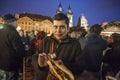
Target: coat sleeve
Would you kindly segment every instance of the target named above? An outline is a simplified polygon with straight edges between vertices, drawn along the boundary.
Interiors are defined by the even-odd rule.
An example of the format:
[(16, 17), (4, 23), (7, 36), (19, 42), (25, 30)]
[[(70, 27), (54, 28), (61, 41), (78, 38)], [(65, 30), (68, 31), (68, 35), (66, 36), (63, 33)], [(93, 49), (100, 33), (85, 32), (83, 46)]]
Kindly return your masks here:
[[(79, 60), (78, 59), (81, 54), (81, 46), (79, 42), (77, 41), (73, 43), (73, 46), (71, 50), (73, 50), (71, 52), (72, 56), (69, 56), (70, 62), (69, 63), (65, 62), (65, 66), (69, 69), (71, 70), (74, 75), (79, 75), (82, 71), (83, 70), (81, 66), (80, 64), (79, 66)], [(70, 59), (70, 57), (71, 57), (71, 58)]]
[(22, 42), (20, 37), (17, 31), (13, 31), (9, 33), (11, 34), (10, 37), (11, 38), (10, 41), (15, 52), (15, 54), (16, 52), (19, 57), (18, 58), (22, 59), (25, 54), (25, 47)]

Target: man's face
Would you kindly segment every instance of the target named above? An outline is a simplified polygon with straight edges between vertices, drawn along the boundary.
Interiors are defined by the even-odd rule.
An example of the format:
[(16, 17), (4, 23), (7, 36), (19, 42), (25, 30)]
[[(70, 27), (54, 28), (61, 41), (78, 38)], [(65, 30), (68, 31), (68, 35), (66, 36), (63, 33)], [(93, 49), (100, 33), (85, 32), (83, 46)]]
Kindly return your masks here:
[(59, 20), (54, 20), (53, 23), (53, 34), (57, 40), (61, 40), (62, 39), (67, 35), (68, 31), (67, 24), (66, 25), (65, 20), (61, 20), (57, 21)]
[(110, 43), (113, 43), (114, 41), (112, 36), (109, 36), (107, 40), (109, 44)]

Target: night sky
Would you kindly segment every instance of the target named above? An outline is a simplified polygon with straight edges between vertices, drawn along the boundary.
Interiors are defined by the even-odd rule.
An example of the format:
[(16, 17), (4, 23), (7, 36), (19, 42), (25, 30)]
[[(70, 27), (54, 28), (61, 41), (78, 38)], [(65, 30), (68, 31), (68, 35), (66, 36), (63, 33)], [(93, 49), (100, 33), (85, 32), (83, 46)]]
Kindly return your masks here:
[(10, 14), (19, 13), (24, 13), (22, 12), (37, 14), (41, 14), (41, 15), (53, 17), (55, 14), (59, 4), (61, 2), (63, 10), (64, 10), (64, 13), (67, 13), (67, 10), (70, 3), (71, 9), (73, 12), (73, 19), (74, 25), (77, 25), (78, 17), (82, 15), (83, 14), (85, 15), (88, 20), (88, 22), (89, 26), (90, 26), (97, 23), (100, 24), (106, 21), (108, 22), (119, 21), (120, 21), (120, 0), (0, 0), (0, 15), (3, 15), (7, 13), (12, 13)]

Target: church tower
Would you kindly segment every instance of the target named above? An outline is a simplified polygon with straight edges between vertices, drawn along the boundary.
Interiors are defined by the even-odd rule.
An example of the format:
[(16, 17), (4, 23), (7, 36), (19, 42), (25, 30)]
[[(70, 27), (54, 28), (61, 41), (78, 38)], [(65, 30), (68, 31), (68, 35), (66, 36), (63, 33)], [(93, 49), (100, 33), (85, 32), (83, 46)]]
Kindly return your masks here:
[(71, 10), (70, 3), (69, 5), (67, 13), (67, 16), (69, 20), (69, 27), (73, 27), (73, 12)]
[[(73, 27), (73, 12), (71, 10), (70, 4), (67, 11), (67, 14), (66, 14), (69, 20), (69, 27)], [(61, 1), (56, 12), (56, 14), (59, 13), (64, 13), (62, 8)]]
[(80, 20), (80, 27), (84, 27), (84, 29), (87, 29), (88, 27), (88, 21), (84, 15), (82, 13)]
[(63, 11), (61, 3), (61, 1), (58, 7), (58, 11), (57, 9), (56, 13), (63, 13)]

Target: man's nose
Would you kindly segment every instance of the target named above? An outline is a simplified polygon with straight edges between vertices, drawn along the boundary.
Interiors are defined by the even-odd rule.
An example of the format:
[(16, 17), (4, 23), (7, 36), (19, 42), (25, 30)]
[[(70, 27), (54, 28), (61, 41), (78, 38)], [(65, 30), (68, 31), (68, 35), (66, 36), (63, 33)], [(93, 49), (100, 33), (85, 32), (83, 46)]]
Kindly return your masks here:
[(59, 26), (57, 29), (57, 32), (60, 32), (61, 30), (61, 28)]

